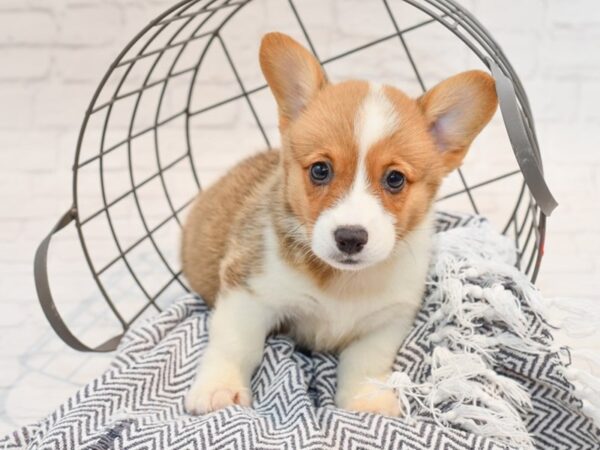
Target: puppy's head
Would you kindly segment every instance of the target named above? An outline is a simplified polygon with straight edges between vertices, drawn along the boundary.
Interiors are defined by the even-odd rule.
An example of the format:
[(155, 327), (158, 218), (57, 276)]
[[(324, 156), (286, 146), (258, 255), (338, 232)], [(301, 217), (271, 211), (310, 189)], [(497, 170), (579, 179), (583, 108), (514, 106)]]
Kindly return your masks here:
[(442, 178), (460, 165), (472, 141), (494, 114), (497, 104), (493, 78), (482, 71), (465, 72), (445, 80), (417, 99), (412, 99), (399, 90), (389, 86), (381, 86), (362, 81), (349, 81), (337, 84), (329, 84), (320, 65), (313, 55), (290, 37), (279, 33), (269, 33), (263, 39), (260, 51), (261, 67), (278, 105), (285, 179), (284, 184), (286, 200), (294, 214), (301, 223), (305, 238), (316, 255), (330, 265), (338, 269), (357, 270), (386, 260), (399, 241), (418, 226), (431, 207)]

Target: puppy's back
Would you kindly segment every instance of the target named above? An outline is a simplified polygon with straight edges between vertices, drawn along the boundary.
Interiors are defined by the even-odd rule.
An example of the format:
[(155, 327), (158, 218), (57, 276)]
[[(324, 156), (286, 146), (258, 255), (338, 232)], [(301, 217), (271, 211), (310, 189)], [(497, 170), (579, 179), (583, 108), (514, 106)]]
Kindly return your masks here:
[(193, 290), (199, 294), (212, 307), (220, 286), (219, 271), (221, 261), (226, 253), (238, 212), (243, 210), (261, 184), (273, 173), (279, 162), (279, 150), (260, 153), (242, 161), (228, 172), (207, 190), (200, 192), (192, 204), (191, 209), (183, 227), (181, 255), (183, 272)]

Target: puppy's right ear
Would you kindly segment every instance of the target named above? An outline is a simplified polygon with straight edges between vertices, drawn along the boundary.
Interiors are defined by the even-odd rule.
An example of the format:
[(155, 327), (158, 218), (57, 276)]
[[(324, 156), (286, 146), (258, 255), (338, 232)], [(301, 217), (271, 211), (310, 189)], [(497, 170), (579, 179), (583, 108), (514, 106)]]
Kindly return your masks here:
[(285, 129), (289, 123), (297, 117), (319, 90), (327, 84), (327, 79), (317, 59), (306, 49), (292, 38), (282, 33), (273, 32), (265, 35), (262, 40), (260, 50), (260, 63), (262, 71), (272, 91), (278, 105), (280, 129)]

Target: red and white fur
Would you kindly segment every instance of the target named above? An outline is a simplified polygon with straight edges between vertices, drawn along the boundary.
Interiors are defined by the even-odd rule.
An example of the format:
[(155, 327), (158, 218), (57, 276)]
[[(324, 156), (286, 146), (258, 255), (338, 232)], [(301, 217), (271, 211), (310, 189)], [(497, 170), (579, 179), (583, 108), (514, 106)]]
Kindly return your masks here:
[(443, 177), (461, 164), (471, 142), (494, 114), (497, 104), (493, 79), (484, 72), (470, 71), (449, 78), (415, 100), (395, 88), (359, 81), (330, 84), (315, 57), (286, 34), (270, 33), (262, 41), (260, 56), (261, 68), (278, 104), (282, 150), (262, 153), (242, 162), (196, 199), (184, 228), (182, 250), (183, 270), (191, 285), (213, 308), (208, 342), (194, 382), (185, 399), (186, 410), (197, 415), (231, 405), (251, 406), (250, 378), (261, 360), (266, 336), (276, 330), (290, 334), (302, 346), (339, 353), (337, 406), (351, 410), (396, 415), (402, 414), (394, 393), (371, 382), (388, 377), (397, 351), (410, 328), (424, 292), (433, 229), (432, 205)]

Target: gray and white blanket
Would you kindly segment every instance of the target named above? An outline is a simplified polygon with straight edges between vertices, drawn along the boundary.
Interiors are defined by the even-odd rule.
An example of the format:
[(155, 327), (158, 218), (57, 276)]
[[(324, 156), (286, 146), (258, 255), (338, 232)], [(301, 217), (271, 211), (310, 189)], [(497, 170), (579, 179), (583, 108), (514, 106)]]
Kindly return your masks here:
[(198, 417), (187, 415), (182, 403), (208, 339), (207, 324), (210, 313), (201, 300), (190, 296), (179, 300), (161, 314), (127, 332), (110, 368), (99, 378), (89, 383), (48, 417), (0, 439), (0, 449), (288, 449), (525, 449), (600, 449), (600, 431), (585, 412), (572, 384), (566, 378), (560, 351), (553, 344), (550, 329), (536, 309), (537, 292), (513, 266), (515, 256), (512, 244), (481, 219), (461, 219), (461, 227), (452, 227), (453, 216), (440, 216), (435, 255), (431, 267), (426, 295), (413, 329), (398, 352), (393, 374), (386, 384), (395, 388), (407, 414), (403, 419), (337, 409), (334, 403), (337, 359), (331, 354), (302, 352), (285, 336), (269, 337), (261, 364), (252, 381), (253, 408), (233, 407)]

